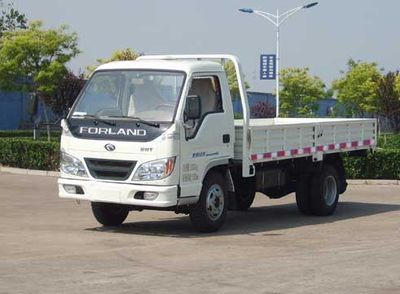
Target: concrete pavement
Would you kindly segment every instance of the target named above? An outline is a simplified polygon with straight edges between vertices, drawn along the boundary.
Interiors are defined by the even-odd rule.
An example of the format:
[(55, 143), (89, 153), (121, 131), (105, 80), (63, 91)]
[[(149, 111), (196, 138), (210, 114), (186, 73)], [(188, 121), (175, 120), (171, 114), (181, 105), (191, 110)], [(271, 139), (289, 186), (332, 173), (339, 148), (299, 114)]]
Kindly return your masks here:
[(168, 212), (132, 212), (120, 228), (103, 228), (93, 219), (88, 202), (77, 205), (74, 201), (57, 199), (56, 178), (48, 177), (0, 173), (0, 293), (241, 293), (400, 293), (400, 189), (398, 185), (391, 186), (357, 185), (351, 186), (342, 198), (336, 214), (330, 217), (306, 217), (299, 214), (292, 195), (276, 201), (258, 194), (255, 205), (247, 212), (230, 212), (225, 225), (220, 232), (206, 235), (195, 232), (192, 228), (188, 217)]

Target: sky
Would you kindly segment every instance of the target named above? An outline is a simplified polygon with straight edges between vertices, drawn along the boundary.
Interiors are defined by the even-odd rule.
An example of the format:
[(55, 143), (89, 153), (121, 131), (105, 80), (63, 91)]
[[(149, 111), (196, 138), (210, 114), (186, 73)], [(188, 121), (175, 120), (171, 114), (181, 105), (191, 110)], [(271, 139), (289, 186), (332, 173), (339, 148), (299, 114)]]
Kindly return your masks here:
[[(69, 63), (69, 67), (76, 72), (96, 63), (96, 59), (109, 57), (115, 50), (129, 47), (145, 54), (172, 54), (227, 53), (237, 55), (241, 61), (244, 73), (253, 91), (274, 92), (275, 81), (259, 81), (259, 66), (260, 54), (274, 54), (276, 41), (274, 26), (258, 15), (239, 13), (238, 8), (247, 7), (268, 12), (283, 11), (315, 1), (281, 0), (171, 0), (167, 1), (155, 0), (14, 0), (15, 6), (31, 20), (42, 19), (46, 28), (54, 28), (64, 24), (69, 25), (71, 31), (77, 32), (79, 37), (79, 47), (83, 52)], [(320, 0), (318, 5), (309, 9), (305, 9), (294, 15), (281, 27), (281, 68), (294, 67), (308, 67), (313, 75), (319, 76), (328, 87), (347, 68), (346, 63), (349, 58), (378, 63), (379, 67), (388, 70), (396, 70), (400, 68), (400, 38), (399, 34), (400, 22), (400, 0)]]

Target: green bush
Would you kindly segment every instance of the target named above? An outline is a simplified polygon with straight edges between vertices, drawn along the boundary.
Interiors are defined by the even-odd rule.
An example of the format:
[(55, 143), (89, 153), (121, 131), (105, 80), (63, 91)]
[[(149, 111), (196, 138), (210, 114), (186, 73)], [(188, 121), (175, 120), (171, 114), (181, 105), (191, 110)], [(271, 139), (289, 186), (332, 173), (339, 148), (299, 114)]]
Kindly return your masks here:
[(347, 176), (350, 179), (400, 179), (400, 149), (379, 149), (373, 153), (369, 153), (367, 157), (344, 157), (344, 163)]
[(351, 179), (400, 179), (400, 134), (383, 134), (379, 136), (378, 143), (379, 148), (373, 153), (369, 153), (367, 157), (344, 157), (344, 163), (347, 177)]
[(400, 134), (383, 134), (379, 136), (378, 143), (378, 147), (380, 147), (386, 149), (400, 149)]
[(30, 139), (20, 138), (0, 138), (0, 165), (22, 168), (45, 170), (58, 170), (59, 162), (59, 154), (60, 144), (57, 142), (35, 141)]

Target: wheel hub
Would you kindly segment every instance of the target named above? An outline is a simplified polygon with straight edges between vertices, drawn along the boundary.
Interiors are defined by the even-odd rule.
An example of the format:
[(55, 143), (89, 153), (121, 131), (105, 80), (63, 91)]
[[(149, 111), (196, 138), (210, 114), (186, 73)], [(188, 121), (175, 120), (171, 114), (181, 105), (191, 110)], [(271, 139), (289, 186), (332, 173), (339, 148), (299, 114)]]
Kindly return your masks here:
[(216, 220), (220, 218), (224, 210), (224, 196), (222, 188), (217, 184), (213, 184), (209, 189), (207, 195), (206, 201), (207, 213), (210, 219), (215, 221)]

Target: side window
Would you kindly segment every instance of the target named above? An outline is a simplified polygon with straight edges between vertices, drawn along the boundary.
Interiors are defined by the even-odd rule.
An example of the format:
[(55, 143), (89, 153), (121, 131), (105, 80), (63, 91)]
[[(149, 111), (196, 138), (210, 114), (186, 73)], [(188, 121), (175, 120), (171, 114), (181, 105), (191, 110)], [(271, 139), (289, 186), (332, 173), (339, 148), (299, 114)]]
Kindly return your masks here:
[(222, 112), (223, 110), (221, 92), (220, 84), (219, 80), (217, 76), (208, 76), (204, 77), (198, 77), (193, 79), (191, 85), (189, 92), (189, 95), (196, 95), (200, 97), (201, 105), (201, 117), (208, 113), (217, 112)]
[[(200, 114), (198, 119), (191, 120), (186, 123), (190, 127), (186, 129), (186, 138), (193, 138), (197, 132), (204, 117), (208, 115), (212, 115), (214, 113), (218, 113), (223, 112), (223, 107), (221, 91), (220, 82), (218, 76), (202, 76), (193, 78), (191, 84), (189, 91), (188, 96), (197, 96), (200, 101)], [(188, 107), (188, 102), (185, 106)]]

